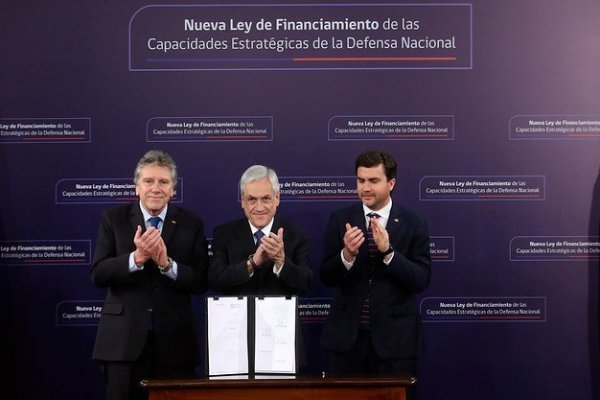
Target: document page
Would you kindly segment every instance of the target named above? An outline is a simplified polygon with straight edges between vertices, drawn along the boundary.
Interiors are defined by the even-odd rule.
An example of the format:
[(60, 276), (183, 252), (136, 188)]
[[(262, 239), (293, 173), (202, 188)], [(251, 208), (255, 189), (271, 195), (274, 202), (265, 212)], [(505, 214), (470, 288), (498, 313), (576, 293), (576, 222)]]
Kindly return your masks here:
[(297, 301), (296, 297), (289, 298), (281, 297), (267, 297), (263, 298), (256, 298), (255, 303), (255, 373), (279, 373), (296, 374), (295, 338), (296, 326), (296, 307)]
[(208, 319), (208, 363), (209, 375), (248, 374), (248, 347), (247, 338), (248, 328), (247, 297), (240, 298), (236, 297), (222, 297), (216, 298), (208, 297), (207, 301)]

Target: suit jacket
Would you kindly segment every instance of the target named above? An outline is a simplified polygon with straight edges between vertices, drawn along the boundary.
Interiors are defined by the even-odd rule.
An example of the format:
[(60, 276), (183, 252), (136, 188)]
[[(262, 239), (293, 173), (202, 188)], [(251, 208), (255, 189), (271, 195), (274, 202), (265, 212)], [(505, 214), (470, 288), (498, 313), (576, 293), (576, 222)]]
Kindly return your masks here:
[(129, 272), (129, 254), (136, 249), (133, 240), (137, 226), (146, 227), (138, 201), (130, 205), (118, 206), (104, 211), (98, 234), (91, 274), (91, 279), (96, 286), (108, 289), (97, 333), (93, 354), (94, 359), (109, 361), (134, 361), (141, 355), (150, 326), (154, 329), (159, 358), (165, 363), (173, 365), (195, 365), (198, 361), (198, 355), (191, 299), (190, 293), (201, 294), (206, 290), (208, 261), (207, 246), (202, 219), (183, 209), (169, 204), (162, 231), (162, 237), (167, 247), (168, 256), (178, 263), (177, 280), (162, 275), (153, 261), (145, 262), (143, 271)]
[(247, 270), (246, 261), (249, 255), (254, 253), (256, 248), (253, 235), (247, 219), (243, 218), (216, 227), (213, 233), (212, 254), (212, 261), (209, 270), (209, 283), (211, 288), (226, 295), (299, 295), (308, 291), (312, 276), (312, 272), (308, 264), (309, 244), (308, 235), (302, 230), (295, 226), (282, 222), (276, 215), (272, 228), (272, 232), (277, 232), (279, 228), (283, 227), (285, 263), (278, 278), (273, 272), (273, 262), (268, 262), (254, 271), (254, 275), (250, 278)]
[(383, 256), (371, 263), (366, 240), (361, 247), (352, 268), (348, 271), (341, 259), (340, 253), (342, 249), (346, 223), (360, 227), (366, 234), (366, 225), (362, 204), (358, 204), (334, 212), (330, 217), (325, 235), (324, 255), (320, 270), (321, 279), (327, 286), (340, 288), (338, 294), (334, 297), (321, 339), (321, 344), (332, 351), (345, 352), (351, 349), (357, 338), (362, 304), (368, 292), (370, 299), (370, 329), (374, 348), (379, 357), (386, 359), (414, 357), (418, 355), (421, 345), (420, 321), (415, 296), (428, 286), (431, 275), (428, 232), (425, 220), (406, 209), (393, 204), (386, 227), (391, 244), (395, 251), (391, 263), (386, 266), (383, 262)]
[[(253, 276), (249, 277), (246, 262), (249, 255), (255, 252), (256, 247), (253, 235), (248, 220), (244, 218), (215, 227), (213, 234), (212, 251), (213, 255), (209, 270), (209, 286), (213, 289), (227, 295), (267, 296), (271, 295), (288, 296), (303, 294), (309, 290), (312, 277), (312, 272), (309, 266), (308, 256), (309, 252), (309, 239), (307, 234), (296, 226), (285, 223), (276, 216), (272, 226), (272, 232), (277, 232), (281, 226), (284, 230), (283, 234), (285, 257), (284, 265), (278, 278), (273, 272), (273, 261), (267, 262), (258, 269), (254, 270)], [(297, 315), (296, 322), (296, 357), (297, 368), (306, 365), (306, 357), (301, 326)], [(251, 353), (251, 363), (254, 356)]]

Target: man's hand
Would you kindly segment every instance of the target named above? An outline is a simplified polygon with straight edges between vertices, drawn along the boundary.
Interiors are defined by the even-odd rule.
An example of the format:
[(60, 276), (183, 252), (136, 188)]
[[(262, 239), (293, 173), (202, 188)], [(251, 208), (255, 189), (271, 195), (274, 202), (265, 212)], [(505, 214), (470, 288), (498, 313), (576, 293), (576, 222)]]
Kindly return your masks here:
[[(265, 249), (263, 245), (262, 244), (262, 239), (261, 241), (261, 245), (257, 248), (255, 254), (254, 252), (253, 260), (258, 268), (268, 260), (268, 257)], [(264, 236), (263, 239), (264, 241)]]
[(166, 246), (162, 237), (159, 237), (159, 242), (157, 246), (157, 252), (151, 256), (153, 260), (158, 266), (162, 267), (165, 267), (168, 263), (168, 257), (167, 250)]
[[(160, 231), (153, 227), (148, 228), (142, 235), (142, 228), (138, 225), (133, 239), (136, 249), (134, 252), (134, 261), (136, 265), (142, 265), (150, 259), (155, 259), (158, 255), (161, 249), (161, 243), (164, 247), (164, 243), (162, 240)], [(165, 256), (165, 264), (166, 262), (166, 249), (164, 250)]]
[[(276, 268), (279, 269), (283, 264), (285, 260), (285, 256), (283, 236), (283, 228), (279, 228), (277, 234), (272, 232), (267, 236), (263, 237), (260, 245), (258, 250), (257, 248), (257, 254), (262, 249), (266, 258), (274, 261)], [(258, 263), (255, 257), (255, 261)]]
[(346, 223), (346, 231), (343, 238), (344, 246), (343, 251), (344, 259), (352, 263), (358, 254), (360, 246), (362, 245), (365, 240), (364, 234), (360, 228), (351, 226), (349, 223)]
[(386, 229), (380, 223), (377, 218), (371, 218), (370, 221), (373, 233), (373, 239), (377, 247), (378, 251), (383, 253), (389, 249), (390, 245), (389, 239), (389, 235)]

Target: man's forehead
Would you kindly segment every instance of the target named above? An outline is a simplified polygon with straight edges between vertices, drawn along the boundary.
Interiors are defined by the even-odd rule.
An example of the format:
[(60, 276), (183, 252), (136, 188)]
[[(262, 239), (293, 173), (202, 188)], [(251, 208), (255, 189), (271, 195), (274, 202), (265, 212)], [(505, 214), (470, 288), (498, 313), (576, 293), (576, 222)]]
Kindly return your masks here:
[(274, 196), (275, 192), (269, 180), (260, 179), (262, 180), (253, 181), (247, 184), (244, 189), (244, 195), (252, 197), (257, 197)]
[(168, 167), (153, 165), (149, 165), (144, 167), (140, 171), (140, 176), (145, 178), (152, 177), (171, 178), (171, 172)]
[(367, 179), (372, 178), (378, 178), (385, 177), (385, 172), (383, 164), (378, 164), (377, 166), (371, 167), (358, 167), (357, 172), (357, 176), (361, 178)]

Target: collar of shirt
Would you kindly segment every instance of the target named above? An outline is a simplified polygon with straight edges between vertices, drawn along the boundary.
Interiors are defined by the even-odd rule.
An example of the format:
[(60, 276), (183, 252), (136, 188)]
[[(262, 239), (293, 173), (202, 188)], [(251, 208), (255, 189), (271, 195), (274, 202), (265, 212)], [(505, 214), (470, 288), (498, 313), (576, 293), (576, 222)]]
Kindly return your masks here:
[[(140, 208), (142, 212), (146, 227), (147, 228), (150, 226), (148, 220), (149, 218), (153, 217), (143, 206), (140, 200)], [(159, 229), (162, 233), (162, 227), (164, 224), (166, 217), (168, 207), (168, 203), (163, 209), (157, 216), (161, 218), (162, 223), (159, 223)]]
[(388, 222), (392, 206), (392, 201), (390, 197), (390, 200), (386, 206), (377, 211), (374, 211), (363, 205), (363, 210), (365, 218), (366, 225), (368, 228), (370, 219), (367, 215), (368, 213), (375, 212), (379, 215), (378, 221), (382, 224), (383, 227), (386, 227)]
[[(274, 220), (273, 218), (266, 226), (260, 229), (264, 234), (266, 236), (268, 236), (271, 231)], [(259, 228), (255, 227), (249, 220), (248, 222), (250, 227), (253, 235), (259, 230)]]

